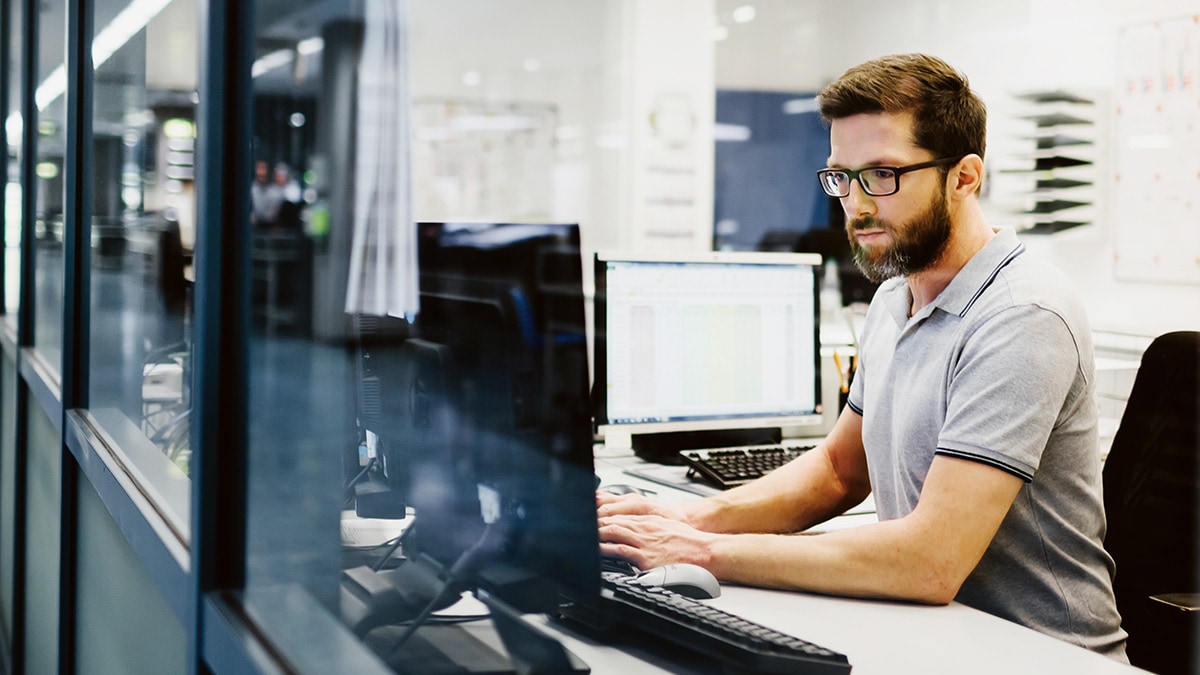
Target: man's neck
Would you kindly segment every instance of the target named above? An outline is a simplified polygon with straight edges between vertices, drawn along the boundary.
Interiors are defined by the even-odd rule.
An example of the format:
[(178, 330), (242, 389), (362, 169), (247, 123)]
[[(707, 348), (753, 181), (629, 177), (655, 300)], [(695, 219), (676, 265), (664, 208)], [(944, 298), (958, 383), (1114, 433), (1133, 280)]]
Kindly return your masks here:
[(926, 269), (906, 277), (912, 300), (909, 316), (914, 315), (938, 296), (950, 283), (967, 262), (991, 240), (996, 233), (988, 224), (977, 204), (973, 203), (966, 207), (952, 225), (950, 238), (943, 253), (935, 263)]

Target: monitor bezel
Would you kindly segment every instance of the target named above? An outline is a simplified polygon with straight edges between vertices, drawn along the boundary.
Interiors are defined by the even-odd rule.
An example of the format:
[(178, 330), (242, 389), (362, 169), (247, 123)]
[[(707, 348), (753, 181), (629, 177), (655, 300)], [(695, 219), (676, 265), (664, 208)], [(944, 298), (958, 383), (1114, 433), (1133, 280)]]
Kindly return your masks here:
[[(801, 436), (821, 431), (824, 423), (821, 376), (820, 307), (820, 275), (823, 256), (813, 253), (738, 251), (675, 252), (602, 250), (594, 254), (593, 342), (592, 355), (594, 378), (594, 429), (607, 447), (630, 448), (635, 436), (675, 433), (779, 428), (785, 437)], [(682, 420), (611, 423), (607, 413), (607, 337), (606, 265), (611, 262), (707, 264), (753, 264), (806, 267), (811, 268), (814, 316), (813, 355), (815, 406), (813, 411), (792, 415), (741, 416), (728, 418), (710, 417)]]

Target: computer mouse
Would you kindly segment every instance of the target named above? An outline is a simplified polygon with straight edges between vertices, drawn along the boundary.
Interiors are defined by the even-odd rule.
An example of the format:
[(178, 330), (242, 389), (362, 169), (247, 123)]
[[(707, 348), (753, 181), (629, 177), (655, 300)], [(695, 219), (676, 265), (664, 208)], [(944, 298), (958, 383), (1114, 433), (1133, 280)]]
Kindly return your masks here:
[(720, 584), (713, 574), (701, 566), (684, 563), (676, 563), (650, 569), (642, 572), (635, 577), (636, 581), (643, 586), (663, 588), (693, 599), (709, 599), (719, 597), (721, 593)]
[(631, 485), (623, 484), (611, 484), (599, 487), (599, 491), (604, 493), (616, 495), (630, 494), (645, 495), (647, 491)]

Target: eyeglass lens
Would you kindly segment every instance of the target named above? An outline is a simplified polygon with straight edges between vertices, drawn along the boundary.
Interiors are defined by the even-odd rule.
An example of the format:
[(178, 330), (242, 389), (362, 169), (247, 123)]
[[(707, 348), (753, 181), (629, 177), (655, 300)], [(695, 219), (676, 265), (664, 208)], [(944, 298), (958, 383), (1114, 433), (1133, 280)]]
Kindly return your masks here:
[[(865, 192), (874, 196), (881, 196), (896, 192), (896, 172), (890, 168), (881, 167), (864, 169), (856, 175)], [(851, 174), (845, 171), (827, 171), (822, 174), (822, 180), (825, 191), (831, 196), (840, 197), (848, 196), (850, 190)]]

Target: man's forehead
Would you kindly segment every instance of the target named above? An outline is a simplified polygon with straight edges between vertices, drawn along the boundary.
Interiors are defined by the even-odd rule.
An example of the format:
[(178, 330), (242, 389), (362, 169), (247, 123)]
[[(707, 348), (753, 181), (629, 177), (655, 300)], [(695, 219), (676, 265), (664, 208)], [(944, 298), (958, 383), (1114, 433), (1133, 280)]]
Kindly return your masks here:
[(911, 114), (877, 113), (866, 113), (832, 120), (830, 130), (831, 153), (829, 159), (830, 166), (843, 166), (879, 164), (911, 157), (920, 150), (913, 141)]

